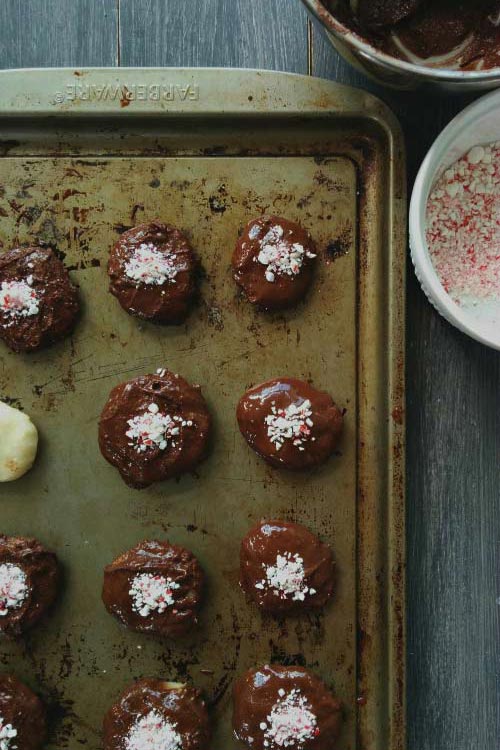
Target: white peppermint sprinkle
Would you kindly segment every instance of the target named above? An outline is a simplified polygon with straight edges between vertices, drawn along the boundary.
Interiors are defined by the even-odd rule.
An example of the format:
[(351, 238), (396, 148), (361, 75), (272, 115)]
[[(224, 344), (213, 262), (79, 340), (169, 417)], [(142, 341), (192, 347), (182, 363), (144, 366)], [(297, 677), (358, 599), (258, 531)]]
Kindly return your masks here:
[(0, 565), (0, 618), (9, 614), (9, 610), (21, 607), (28, 595), (27, 577), (24, 571), (18, 566), (11, 563), (4, 563)]
[(176, 731), (177, 725), (161, 714), (157, 711), (153, 710), (146, 715), (137, 720), (130, 731), (126, 739), (125, 744), (126, 750), (182, 750), (182, 736)]
[(260, 727), (264, 732), (264, 748), (303, 748), (304, 743), (317, 737), (320, 733), (317, 723), (317, 718), (311, 710), (311, 707), (299, 689), (294, 689), (285, 697), (280, 697), (274, 705), (266, 721), (261, 723)]
[(0, 291), (0, 310), (5, 314), (12, 318), (26, 317), (35, 315), (39, 313), (39, 298), (36, 292), (31, 286), (33, 279), (31, 275), (27, 280), (15, 281), (2, 281)]
[(496, 144), (475, 146), (445, 171), (434, 185), (427, 202), (426, 237), (432, 262), (444, 289), (458, 305), (470, 312), (476, 308), (478, 316), (498, 318), (497, 306), (500, 294), (500, 146)]
[(16, 750), (17, 745), (12, 745), (11, 740), (15, 738), (18, 734), (17, 730), (13, 728), (12, 724), (6, 723), (4, 718), (0, 716), (0, 750)]
[(174, 254), (167, 255), (161, 252), (151, 243), (143, 244), (134, 249), (129, 259), (124, 265), (125, 274), (131, 279), (139, 283), (150, 285), (161, 285), (168, 281), (175, 283), (175, 277), (180, 269), (177, 260), (177, 256)]
[(192, 420), (185, 420), (179, 416), (160, 413), (157, 403), (151, 403), (146, 412), (127, 421), (129, 428), (125, 435), (132, 441), (128, 443), (139, 453), (144, 452), (149, 449), (156, 448), (164, 451), (169, 445), (176, 447), (176, 439), (180, 434), (181, 427), (192, 427)]
[(156, 611), (161, 614), (170, 606), (174, 604), (173, 592), (181, 587), (180, 585), (168, 577), (144, 573), (136, 575), (132, 582), (129, 593), (133, 601), (132, 609), (137, 612), (140, 616), (145, 617), (149, 616), (151, 612)]
[(303, 245), (283, 239), (284, 231), (280, 225), (272, 226), (260, 242), (260, 253), (253, 259), (266, 266), (265, 275), (267, 281), (271, 283), (275, 281), (276, 274), (281, 275), (295, 276), (299, 274), (305, 258), (314, 258), (316, 255), (304, 249)]
[(293, 601), (304, 601), (306, 596), (315, 594), (316, 590), (308, 586), (305, 577), (304, 559), (297, 553), (286, 552), (283, 554), (278, 554), (274, 565), (267, 566), (263, 563), (265, 578), (254, 585), (260, 590), (272, 589), (275, 596), (285, 599), (289, 598)]
[(261, 229), (260, 225), (259, 224), (255, 224), (250, 228), (249, 233), (249, 238), (253, 240), (254, 239), (255, 239), (259, 236)]
[(313, 426), (311, 404), (310, 400), (304, 400), (299, 406), (293, 403), (284, 409), (278, 408), (272, 403), (271, 413), (265, 419), (268, 436), (278, 452), (282, 447), (286, 440), (292, 440), (293, 445), (299, 448), (299, 450), (304, 450), (303, 445), (310, 437)]

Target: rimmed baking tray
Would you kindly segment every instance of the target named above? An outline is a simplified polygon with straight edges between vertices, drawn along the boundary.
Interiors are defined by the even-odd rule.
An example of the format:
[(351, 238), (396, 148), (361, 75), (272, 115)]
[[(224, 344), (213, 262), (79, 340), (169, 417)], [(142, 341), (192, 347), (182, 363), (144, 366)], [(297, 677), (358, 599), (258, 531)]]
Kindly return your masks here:
[[(47, 699), (53, 720), (51, 748), (99, 748), (102, 715), (125, 685), (144, 674), (191, 680), (205, 691), (214, 712), (215, 748), (234, 748), (230, 727), (232, 679), (251, 665), (272, 661), (305, 663), (323, 676), (346, 705), (341, 750), (397, 750), (404, 746), (404, 360), (405, 174), (400, 128), (384, 105), (365, 93), (317, 79), (259, 71), (192, 69), (11, 70), (0, 74), (0, 240), (4, 248), (38, 239), (53, 245), (71, 269), (84, 303), (83, 317), (72, 339), (39, 354), (24, 357), (1, 350), (0, 397), (30, 413), (41, 431), (41, 449), (35, 468), (21, 480), (1, 489), (2, 532), (35, 535), (59, 554), (65, 569), (64, 587), (52, 617), (20, 644), (1, 643), (2, 669), (14, 671)], [(118, 382), (168, 366), (203, 387), (216, 423), (212, 454), (196, 475), (139, 492), (126, 487), (99, 454), (96, 433), (99, 413), (110, 389)], [(100, 599), (103, 566), (124, 550), (144, 538), (166, 538), (189, 547), (201, 559), (210, 580), (199, 630), (181, 643), (161, 642), (122, 630), (103, 608)], [(302, 476), (273, 471), (251, 453), (238, 432), (234, 405), (248, 385), (282, 374), (309, 378), (346, 408), (346, 429), (339, 455), (320, 471)], [(334, 547), (338, 571), (337, 597), (323, 614), (287, 620), (262, 618), (238, 590), (238, 543), (252, 523), (271, 515), (302, 521)], [(185, 229), (202, 261), (201, 300), (184, 326), (160, 329), (127, 316), (107, 290), (106, 261), (109, 248), (124, 228), (158, 216)], [(268, 316), (252, 309), (239, 295), (230, 274), (230, 257), (239, 228), (251, 217), (270, 211), (298, 220), (310, 229), (320, 248), (320, 269), (311, 295), (296, 311)]]

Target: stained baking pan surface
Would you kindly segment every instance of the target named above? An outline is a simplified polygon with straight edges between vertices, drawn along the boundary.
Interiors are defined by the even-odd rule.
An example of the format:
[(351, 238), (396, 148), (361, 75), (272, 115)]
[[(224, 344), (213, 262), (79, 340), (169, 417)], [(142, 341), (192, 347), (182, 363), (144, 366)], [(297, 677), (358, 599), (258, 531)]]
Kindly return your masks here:
[[(1, 351), (0, 397), (28, 411), (40, 429), (41, 449), (35, 468), (18, 482), (2, 487), (2, 532), (37, 536), (60, 555), (65, 571), (63, 591), (52, 617), (20, 644), (2, 642), (2, 669), (11, 670), (42, 694), (52, 711), (52, 748), (99, 748), (102, 715), (126, 684), (143, 675), (191, 681), (204, 690), (214, 712), (216, 748), (231, 748), (231, 685), (234, 677), (250, 666), (271, 661), (306, 664), (322, 676), (345, 703), (345, 724), (340, 745), (341, 750), (397, 750), (404, 745), (404, 499), (403, 495), (404, 165), (400, 132), (390, 113), (369, 95), (319, 80), (246, 70), (120, 70), (11, 71), (0, 75), (0, 240), (4, 249), (38, 239), (51, 245), (64, 259), (80, 289), (85, 310), (72, 339), (31, 357)], [(110, 389), (121, 381), (165, 366), (200, 384), (215, 417), (214, 450), (195, 475), (140, 491), (129, 489), (98, 453), (97, 420)], [(103, 567), (122, 551), (145, 538), (166, 538), (190, 548), (200, 559), (210, 580), (199, 629), (180, 643), (162, 642), (121, 629), (100, 603)], [(329, 391), (345, 410), (346, 428), (339, 453), (321, 471), (301, 476), (271, 470), (247, 448), (234, 419), (237, 400), (248, 386), (278, 375), (297, 375)], [(264, 619), (244, 598), (238, 587), (238, 542), (254, 522), (270, 516), (301, 521), (334, 547), (338, 572), (337, 596), (323, 614), (284, 620)], [(183, 228), (202, 261), (201, 300), (183, 327), (161, 328), (127, 316), (107, 290), (106, 260), (110, 247), (124, 229), (157, 217)], [(241, 298), (231, 277), (230, 256), (242, 224), (266, 211), (298, 220), (312, 232), (320, 250), (319, 273), (308, 299), (293, 311), (278, 315), (262, 315)]]

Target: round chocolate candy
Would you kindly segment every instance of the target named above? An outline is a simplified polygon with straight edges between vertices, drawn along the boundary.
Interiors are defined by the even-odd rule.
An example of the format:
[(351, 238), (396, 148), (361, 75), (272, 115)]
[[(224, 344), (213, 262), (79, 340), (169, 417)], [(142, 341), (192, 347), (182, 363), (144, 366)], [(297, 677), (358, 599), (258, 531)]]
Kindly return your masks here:
[(197, 622), (204, 584), (204, 573), (196, 557), (188, 550), (165, 541), (143, 541), (117, 558), (105, 568), (102, 598), (107, 610), (130, 629), (168, 637), (179, 637), (189, 631)]
[(272, 466), (295, 470), (307, 470), (325, 463), (338, 446), (343, 424), (343, 415), (329, 394), (318, 390), (308, 383), (294, 378), (283, 377), (271, 380), (254, 387), (247, 391), (240, 400), (237, 409), (237, 418), (241, 432), (253, 450)]

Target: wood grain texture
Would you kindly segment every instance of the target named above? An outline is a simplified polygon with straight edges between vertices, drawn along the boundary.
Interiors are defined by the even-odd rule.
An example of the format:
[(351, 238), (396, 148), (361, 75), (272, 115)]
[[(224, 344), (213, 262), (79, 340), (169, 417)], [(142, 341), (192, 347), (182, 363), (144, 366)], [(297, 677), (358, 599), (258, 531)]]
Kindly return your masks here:
[(0, 68), (74, 66), (112, 66), (118, 63), (118, 0), (0, 0)]
[(303, 73), (307, 73), (307, 16), (301, 4), (291, 0), (174, 0), (120, 0), (120, 56), (122, 65), (167, 66), (219, 66), (267, 68)]
[[(500, 745), (500, 714), (498, 668), (500, 657), (499, 639), (500, 499), (500, 355), (468, 339), (445, 322), (430, 305), (421, 290), (410, 263), (408, 271), (407, 336), (407, 409), (408, 665), (408, 750), (496, 750)], [(313, 74), (364, 87), (386, 101), (397, 114), (404, 129), (408, 152), (409, 190), (426, 151), (443, 127), (470, 101), (472, 97), (447, 97), (387, 91), (351, 68), (339, 57), (315, 22), (313, 37)]]

